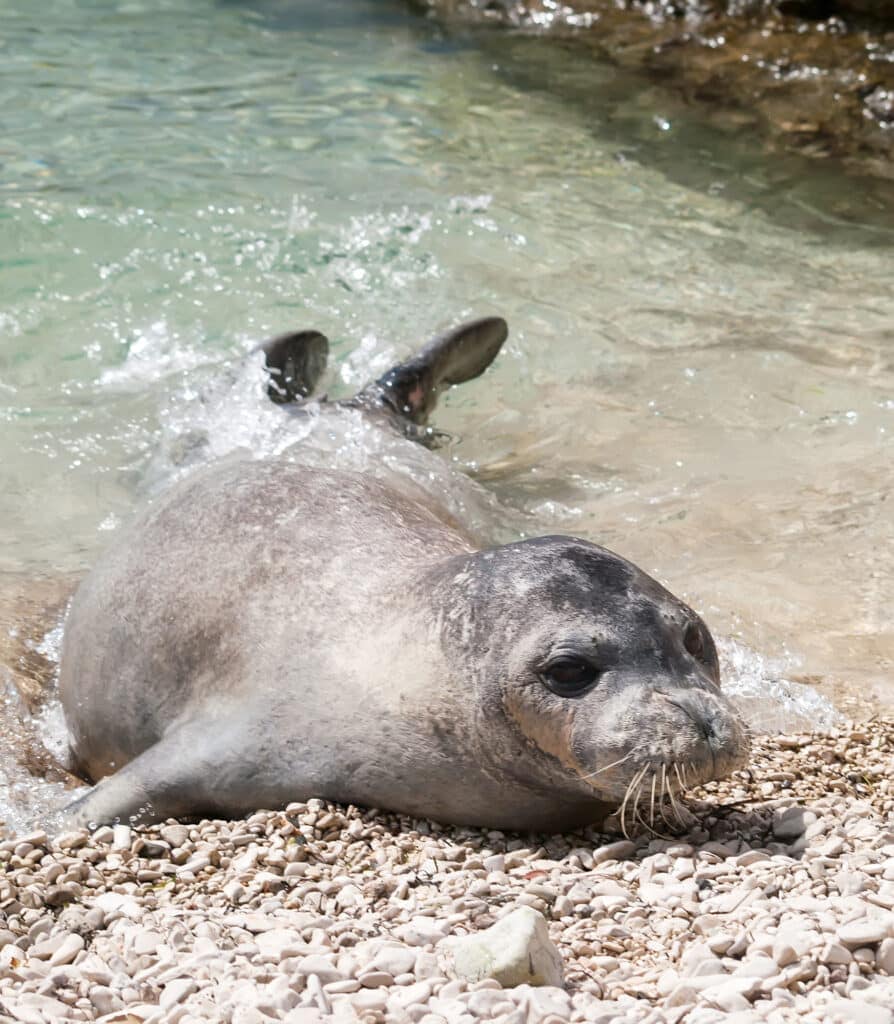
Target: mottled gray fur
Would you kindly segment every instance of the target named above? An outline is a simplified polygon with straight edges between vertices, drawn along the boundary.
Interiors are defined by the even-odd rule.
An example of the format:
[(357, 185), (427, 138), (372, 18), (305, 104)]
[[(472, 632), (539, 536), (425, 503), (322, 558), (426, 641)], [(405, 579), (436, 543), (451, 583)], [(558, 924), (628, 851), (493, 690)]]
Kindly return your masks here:
[[(620, 802), (632, 777), (646, 765), (690, 764), (692, 781), (713, 778), (739, 764), (747, 748), (743, 732), (719, 688), (716, 654), (707, 629), (690, 609), (628, 561), (580, 539), (549, 536), (482, 551), (437, 503), (410, 497), (396, 470), (394, 480), (302, 464), (299, 449), (274, 458), (231, 457), (178, 483), (106, 552), (75, 595), (66, 627), (60, 687), (76, 759), (98, 785), (69, 810), (70, 823), (196, 815), (229, 816), (316, 796), (454, 822), (521, 830), (566, 828), (597, 820)], [(568, 649), (599, 662), (599, 682), (580, 696), (560, 697), (543, 682), (542, 668), (551, 656)], [(698, 658), (687, 651), (687, 629), (699, 632)], [(386, 432), (394, 427), (378, 407), (373, 418)]]

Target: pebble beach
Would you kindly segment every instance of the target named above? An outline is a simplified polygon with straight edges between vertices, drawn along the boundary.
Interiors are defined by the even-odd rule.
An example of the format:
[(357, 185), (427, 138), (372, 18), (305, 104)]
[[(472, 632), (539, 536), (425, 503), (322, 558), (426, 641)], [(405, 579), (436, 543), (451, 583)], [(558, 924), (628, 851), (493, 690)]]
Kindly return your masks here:
[[(894, 1023), (894, 716), (881, 716), (826, 732), (756, 739), (749, 768), (687, 795), (684, 823), (624, 835), (587, 830), (563, 836), (523, 836), (452, 827), (313, 800), (234, 821), (169, 822), (151, 827), (114, 826), (55, 835), (40, 831), (0, 841), (0, 1022), (102, 1021), (108, 1024), (160, 1024), (346, 1021), (451, 1024), (488, 1020), (535, 1024), (576, 1021), (672, 1024), (827, 1022)], [(457, 976), (450, 945), (481, 934), (523, 906), (541, 914), (565, 972), (560, 984), (502, 986), (497, 978)]]

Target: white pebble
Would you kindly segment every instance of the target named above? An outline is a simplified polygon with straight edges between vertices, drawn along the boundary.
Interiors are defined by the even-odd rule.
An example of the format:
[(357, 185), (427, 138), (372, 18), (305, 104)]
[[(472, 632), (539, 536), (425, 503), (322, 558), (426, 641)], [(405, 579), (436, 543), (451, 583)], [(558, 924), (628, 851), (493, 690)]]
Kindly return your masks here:
[(58, 966), (71, 963), (84, 948), (85, 944), (83, 937), (78, 934), (70, 934), (65, 936), (63, 941), (48, 959), (51, 966)]
[(892, 931), (891, 920), (879, 918), (867, 918), (865, 919), (851, 922), (838, 928), (837, 937), (840, 943), (850, 949), (877, 944), (890, 935)]
[(468, 936), (448, 940), (439, 947), (445, 955), (448, 971), (455, 977), (475, 981), (489, 977), (494, 978), (506, 988), (522, 984), (563, 986), (563, 969), (561, 956), (549, 937), (548, 927), (543, 915), (531, 908), (522, 906), (513, 911), (488, 929)]
[(177, 1004), (182, 1002), (197, 990), (196, 982), (190, 978), (179, 978), (168, 983), (164, 988), (159, 998), (159, 1007), (163, 1010), (169, 1010)]

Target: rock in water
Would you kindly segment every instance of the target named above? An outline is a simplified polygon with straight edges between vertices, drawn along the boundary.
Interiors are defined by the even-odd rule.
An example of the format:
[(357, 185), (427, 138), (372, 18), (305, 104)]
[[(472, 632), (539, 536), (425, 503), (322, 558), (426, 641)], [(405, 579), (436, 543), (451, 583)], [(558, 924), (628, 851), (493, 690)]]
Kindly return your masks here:
[(549, 936), (547, 922), (541, 913), (523, 905), (486, 930), (465, 937), (445, 939), (438, 948), (446, 955), (448, 975), (474, 982), (489, 978), (497, 980), (503, 988), (508, 988), (523, 984), (563, 987), (564, 979), (561, 955)]

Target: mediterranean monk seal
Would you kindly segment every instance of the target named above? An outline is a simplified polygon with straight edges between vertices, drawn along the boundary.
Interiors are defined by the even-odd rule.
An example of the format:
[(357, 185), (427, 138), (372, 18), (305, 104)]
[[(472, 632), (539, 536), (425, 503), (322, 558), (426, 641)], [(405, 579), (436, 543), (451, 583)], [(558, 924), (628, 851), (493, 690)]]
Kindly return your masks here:
[[(98, 784), (67, 810), (69, 824), (206, 815), (230, 817), (315, 796), (454, 823), (518, 830), (560, 830), (596, 822), (620, 804), (647, 806), (738, 767), (747, 750), (746, 734), (719, 686), (718, 658), (710, 632), (698, 615), (628, 560), (582, 539), (551, 535), (481, 550), (472, 535), (429, 494), (414, 490), (396, 464), (375, 475), (306, 462), (299, 443), (274, 457), (231, 456), (190, 475), (164, 495), (102, 556), (73, 598), (65, 631), (59, 688), (77, 762)], [(326, 364), (326, 338), (312, 330), (276, 339), (265, 347), (270, 395), (300, 416), (361, 416), (366, 427), (414, 449), (434, 438), (424, 425), (441, 391), (483, 373), (508, 335), (505, 321), (492, 317), (461, 326), (436, 339), (347, 402), (302, 405)]]

